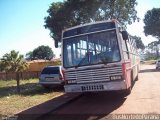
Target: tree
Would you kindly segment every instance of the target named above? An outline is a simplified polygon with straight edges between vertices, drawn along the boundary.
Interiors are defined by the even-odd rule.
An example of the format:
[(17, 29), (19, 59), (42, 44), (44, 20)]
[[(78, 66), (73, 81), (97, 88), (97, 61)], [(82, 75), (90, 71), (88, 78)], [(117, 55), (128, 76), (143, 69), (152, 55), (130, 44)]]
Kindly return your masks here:
[(156, 51), (156, 58), (159, 58), (159, 49), (158, 45), (160, 44), (160, 41), (154, 41), (148, 44), (148, 48), (152, 50), (152, 51)]
[(33, 52), (27, 53), (31, 55), (30, 57), (32, 57), (32, 59), (40, 59), (51, 60), (54, 56), (52, 49), (48, 46), (46, 46), (42, 45), (38, 47), (33, 50)]
[(145, 49), (144, 43), (142, 42), (141, 37), (133, 36), (131, 36), (131, 39), (135, 40), (136, 44), (136, 47), (139, 49)]
[(160, 8), (154, 8), (151, 10), (147, 11), (146, 15), (145, 13), (144, 22), (145, 26), (144, 27), (144, 32), (146, 36), (149, 35), (151, 35), (159, 39), (157, 40), (160, 40), (160, 26), (159, 28), (160, 24), (160, 16), (159, 18), (160, 14)]
[(7, 72), (14, 72), (16, 73), (17, 87), (17, 92), (20, 93), (20, 85), (19, 72), (21, 72), (25, 70), (28, 66), (28, 65), (24, 60), (24, 59), (23, 55), (19, 55), (19, 52), (17, 52), (14, 50), (13, 49), (10, 53), (6, 53), (1, 59), (1, 64), (0, 62), (1, 66), (0, 64), (1, 68), (1, 70)]
[(135, 7), (137, 4), (136, 0), (92, 0), (94, 1), (86, 0), (67, 0), (63, 2), (53, 2), (47, 11), (49, 15), (46, 17), (45, 18), (45, 28), (49, 29), (50, 31), (50, 35), (55, 41), (55, 47), (58, 47), (58, 42), (62, 41), (61, 40), (61, 34), (63, 29), (77, 25), (95, 21), (106, 20), (115, 18), (119, 20), (121, 23), (125, 24), (134, 22), (134, 21), (139, 19), (137, 16), (137, 12), (135, 9)]
[(33, 58), (33, 52), (31, 51), (25, 54), (27, 55), (25, 56), (26, 60), (32, 60)]

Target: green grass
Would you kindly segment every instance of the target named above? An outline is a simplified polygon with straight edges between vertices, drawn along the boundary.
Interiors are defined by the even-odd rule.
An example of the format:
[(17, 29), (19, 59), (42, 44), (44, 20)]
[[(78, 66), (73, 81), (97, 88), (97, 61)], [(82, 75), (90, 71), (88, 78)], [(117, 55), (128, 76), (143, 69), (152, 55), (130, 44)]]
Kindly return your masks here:
[[(7, 87), (16, 86), (16, 80), (0, 80), (0, 88)], [(38, 81), (38, 79), (30, 79), (28, 80), (23, 80), (19, 81), (22, 83), (20, 84), (33, 83), (37, 83)]]
[(21, 91), (20, 94), (17, 94), (16, 89), (16, 80), (7, 80), (9, 81), (0, 80), (0, 114), (5, 115), (12, 115), (31, 107), (37, 105), (46, 101), (54, 98), (64, 94), (63, 89), (59, 87), (56, 88), (52, 90), (48, 91), (44, 89), (43, 88), (43, 87), (38, 84), (38, 79), (31, 79), (27, 80), (21, 80), (20, 83), (20, 87)]

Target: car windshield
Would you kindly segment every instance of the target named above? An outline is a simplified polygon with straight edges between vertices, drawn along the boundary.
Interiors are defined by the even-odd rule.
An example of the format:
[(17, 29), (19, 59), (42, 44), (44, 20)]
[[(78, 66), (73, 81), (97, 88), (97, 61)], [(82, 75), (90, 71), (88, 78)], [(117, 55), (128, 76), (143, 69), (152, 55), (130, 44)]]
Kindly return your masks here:
[(101, 32), (87, 35), (86, 35), (70, 38), (65, 39), (63, 42), (63, 54), (64, 62), (63, 60), (64, 67), (77, 67), (86, 65), (103, 64), (120, 61), (120, 55), (117, 38), (116, 35), (116, 31), (114, 30), (110, 31)]

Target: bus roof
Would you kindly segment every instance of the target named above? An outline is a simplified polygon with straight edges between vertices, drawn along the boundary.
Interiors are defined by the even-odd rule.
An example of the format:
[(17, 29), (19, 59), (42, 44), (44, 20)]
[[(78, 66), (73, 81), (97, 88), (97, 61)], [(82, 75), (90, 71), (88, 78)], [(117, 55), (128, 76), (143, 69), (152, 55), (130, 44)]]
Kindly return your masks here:
[(73, 27), (67, 28), (62, 31), (62, 33), (69, 30), (75, 29), (81, 27), (95, 24), (100, 23), (113, 22), (120, 24), (116, 19), (111, 19), (113, 20), (108, 20), (100, 21), (92, 22), (79, 25)]

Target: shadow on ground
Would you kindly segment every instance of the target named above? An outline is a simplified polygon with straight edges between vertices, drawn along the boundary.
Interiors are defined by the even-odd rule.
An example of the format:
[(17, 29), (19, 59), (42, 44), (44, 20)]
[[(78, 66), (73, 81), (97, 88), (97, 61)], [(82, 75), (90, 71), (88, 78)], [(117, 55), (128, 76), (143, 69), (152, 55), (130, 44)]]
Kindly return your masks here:
[[(126, 98), (122, 96), (122, 94), (115, 92), (103, 92), (101, 93), (94, 93), (78, 94), (80, 93), (65, 94), (63, 95), (43, 103), (43, 104), (38, 105), (31, 108), (27, 110), (20, 113), (19, 114), (19, 120), (23, 119), (23, 120), (27, 119), (34, 120), (98, 120), (102, 118), (109, 119), (111, 119), (112, 116), (110, 115), (113, 111), (117, 109), (125, 102)], [(75, 99), (69, 102), (65, 103), (67, 100), (65, 99), (71, 98), (73, 97), (73, 95)]]
[(97, 120), (102, 119), (106, 120), (108, 119), (112, 119), (111, 113), (117, 109), (125, 102), (126, 98), (122, 96), (122, 94), (115, 92), (107, 92), (105, 93), (90, 93), (86, 94), (80, 99), (79, 99), (75, 102), (71, 103), (66, 106), (63, 107), (44, 118), (42, 119), (45, 120), (50, 120), (54, 119), (59, 120)]

